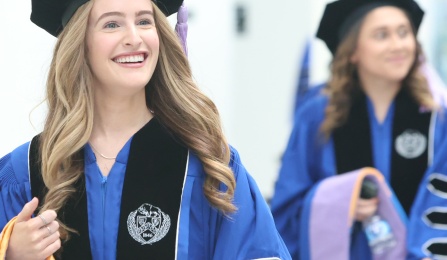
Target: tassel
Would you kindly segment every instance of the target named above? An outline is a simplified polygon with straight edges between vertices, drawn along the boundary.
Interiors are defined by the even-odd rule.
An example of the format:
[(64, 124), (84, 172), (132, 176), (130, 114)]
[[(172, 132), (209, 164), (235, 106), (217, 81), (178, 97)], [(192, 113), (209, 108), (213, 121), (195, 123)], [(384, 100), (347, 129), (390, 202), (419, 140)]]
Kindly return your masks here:
[(186, 7), (184, 2), (183, 2), (178, 11), (177, 16), (177, 23), (175, 27), (175, 30), (177, 34), (180, 39), (185, 55), (188, 56), (187, 43), (186, 41), (187, 39), (188, 24), (187, 23), (188, 15), (188, 11)]

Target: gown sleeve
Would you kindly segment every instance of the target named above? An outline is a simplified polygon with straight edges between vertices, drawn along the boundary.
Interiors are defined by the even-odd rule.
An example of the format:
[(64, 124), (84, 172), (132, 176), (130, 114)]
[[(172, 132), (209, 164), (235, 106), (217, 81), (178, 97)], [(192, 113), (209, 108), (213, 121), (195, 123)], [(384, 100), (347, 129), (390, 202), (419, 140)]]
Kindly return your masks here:
[(28, 170), (28, 143), (19, 147), (12, 152), (0, 159), (0, 230), (3, 229), (7, 222), (19, 213), (23, 207), (31, 198)]
[(426, 257), (430, 257), (434, 259), (443, 259), (447, 257), (447, 252), (445, 249), (447, 245), (447, 227), (445, 220), (447, 209), (447, 120), (447, 116), (445, 108), (439, 114), (435, 124), (434, 152), (432, 165), (428, 168), (417, 194), (411, 211), (408, 229), (408, 239), (407, 243), (409, 255), (407, 260), (419, 260)]
[(284, 240), (291, 254), (293, 259), (299, 259), (300, 227), (303, 201), (307, 193), (320, 178), (322, 176), (316, 176), (323, 171), (318, 167), (324, 167), (324, 164), (329, 168), (330, 163), (323, 163), (321, 152), (322, 150), (318, 148), (319, 132), (319, 128), (324, 116), (324, 109), (327, 103), (327, 98), (320, 95), (307, 103), (297, 112), (293, 129), (286, 149), (282, 158), (282, 163), (278, 178), (275, 185), (275, 191), (271, 203), (271, 207), (275, 222), (279, 232)]
[(212, 259), (278, 259), (287, 260), (291, 258), (286, 247), (275, 226), (269, 207), (261, 194), (254, 180), (248, 173), (241, 162), (238, 154), (233, 148), (232, 153), (232, 166), (236, 179), (236, 188), (234, 202), (238, 209), (236, 213), (230, 216), (230, 218), (222, 216), (217, 226), (215, 250)]

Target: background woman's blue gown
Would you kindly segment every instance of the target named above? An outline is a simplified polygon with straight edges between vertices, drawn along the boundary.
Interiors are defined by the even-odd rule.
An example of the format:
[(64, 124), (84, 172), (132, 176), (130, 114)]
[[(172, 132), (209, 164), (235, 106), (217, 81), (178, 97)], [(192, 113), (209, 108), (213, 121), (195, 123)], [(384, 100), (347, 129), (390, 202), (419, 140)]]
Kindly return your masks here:
[[(409, 260), (419, 260), (425, 257), (430, 257), (433, 259), (447, 259), (447, 225), (445, 224), (447, 220), (447, 142), (440, 148), (442, 149), (437, 155), (432, 166), (428, 169), (414, 202), (414, 206), (410, 216), (408, 235)], [(432, 251), (430, 247), (440, 241), (443, 245), (437, 249), (443, 251), (442, 255)], [(428, 215), (441, 213), (437, 219), (441, 223), (436, 223), (435, 219), (428, 221)]]
[[(319, 128), (324, 118), (325, 109), (328, 101), (327, 95), (317, 94), (302, 105), (298, 110), (296, 115), (293, 129), (285, 152), (282, 158), (282, 164), (275, 188), (275, 193), (271, 202), (271, 208), (278, 230), (283, 238), (291, 254), (293, 259), (299, 259), (300, 240), (308, 234), (302, 234), (300, 227), (303, 200), (310, 189), (321, 180), (337, 174), (333, 140), (329, 138), (328, 142), (321, 141)], [(368, 100), (368, 110), (371, 132), (374, 167), (378, 169), (389, 182), (390, 176), (390, 169), (392, 133), (392, 126), (394, 111), (394, 104), (391, 105), (384, 122), (380, 123), (375, 119), (372, 103)], [(447, 120), (440, 112), (435, 121), (432, 150), (437, 154), (447, 134)], [(356, 245), (351, 251), (351, 259), (360, 259), (365, 260), (370, 259), (371, 255), (366, 239), (362, 231), (357, 234), (353, 234), (353, 241)]]

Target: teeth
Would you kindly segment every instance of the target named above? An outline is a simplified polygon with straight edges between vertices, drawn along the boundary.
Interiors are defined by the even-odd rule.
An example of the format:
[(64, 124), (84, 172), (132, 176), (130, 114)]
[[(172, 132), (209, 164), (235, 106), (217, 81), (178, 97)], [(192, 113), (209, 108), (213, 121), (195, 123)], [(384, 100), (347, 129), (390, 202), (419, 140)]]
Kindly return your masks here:
[(123, 56), (122, 56), (113, 60), (116, 62), (121, 63), (127, 63), (142, 62), (144, 59), (144, 55), (142, 54), (139, 55)]

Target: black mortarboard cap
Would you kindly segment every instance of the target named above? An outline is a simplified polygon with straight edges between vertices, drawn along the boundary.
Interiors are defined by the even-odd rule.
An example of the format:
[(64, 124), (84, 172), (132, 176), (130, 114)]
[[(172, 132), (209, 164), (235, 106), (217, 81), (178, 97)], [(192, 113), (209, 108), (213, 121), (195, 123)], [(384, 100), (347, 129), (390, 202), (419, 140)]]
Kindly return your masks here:
[(421, 24), (424, 12), (414, 0), (339, 0), (327, 4), (317, 32), (317, 37), (321, 39), (325, 42), (332, 54), (334, 55), (340, 42), (349, 30), (352, 25), (374, 8), (382, 6), (395, 6), (405, 10), (408, 14), (416, 32)]
[[(74, 14), (79, 7), (90, 0), (32, 0), (32, 6), (31, 21), (57, 38), (58, 35)], [(163, 12), (167, 16), (177, 12), (183, 1), (184, 0), (152, 0)]]

